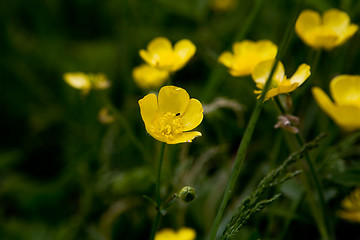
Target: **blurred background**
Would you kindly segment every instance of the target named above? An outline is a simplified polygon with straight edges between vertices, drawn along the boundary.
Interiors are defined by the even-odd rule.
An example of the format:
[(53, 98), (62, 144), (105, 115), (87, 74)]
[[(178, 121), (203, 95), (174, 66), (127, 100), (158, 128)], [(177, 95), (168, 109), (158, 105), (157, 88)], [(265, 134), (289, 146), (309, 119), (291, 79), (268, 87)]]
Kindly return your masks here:
[[(217, 63), (218, 54), (230, 49), (234, 41), (246, 39), (254, 40), (269, 39), (279, 46), (296, 2), (287, 0), (266, 1), (234, 0), (222, 7), (214, 0), (183, 0), (179, 1), (157, 0), (2, 0), (0, 4), (0, 126), (1, 130), (0, 157), (0, 239), (148, 239), (155, 212), (153, 205), (142, 196), (154, 197), (155, 165), (159, 144), (146, 133), (140, 114), (137, 101), (148, 93), (135, 85), (131, 73), (133, 68), (143, 62), (138, 54), (154, 37), (163, 36), (174, 42), (184, 38), (190, 39), (197, 47), (197, 53), (186, 66), (172, 77), (172, 84), (186, 89), (192, 98), (198, 98), (205, 106), (218, 97), (231, 101), (233, 107), (220, 108), (207, 114), (198, 129), (204, 135), (190, 144), (171, 145), (167, 148), (162, 181), (163, 199), (188, 184), (196, 189), (197, 199), (188, 204), (177, 201), (171, 206), (160, 224), (160, 228), (169, 227), (175, 229), (185, 226), (196, 229), (198, 239), (205, 239), (213, 221), (242, 135), (256, 100), (255, 86), (250, 77), (236, 78), (229, 75), (224, 67)], [(315, 105), (309, 86), (320, 85), (327, 93), (330, 80), (338, 74), (360, 74), (360, 34), (358, 33), (344, 45), (322, 55), (311, 83), (304, 84), (303, 88), (293, 94), (293, 113), (301, 118), (300, 128), (308, 141), (325, 130), (328, 136), (314, 154), (326, 191), (326, 196), (336, 234), (339, 239), (359, 239), (359, 226), (335, 217), (342, 199), (355, 187), (360, 185), (360, 134), (343, 132)], [(292, 216), (287, 210), (298, 197), (297, 189), (301, 184), (292, 180), (273, 191), (284, 193), (282, 199), (256, 215), (240, 233), (237, 239), (319, 239), (319, 235), (306, 202), (300, 204)], [(226, 219), (243, 198), (253, 191), (260, 179), (271, 169), (279, 165), (290, 154), (281, 131), (273, 128), (278, 118), (270, 101), (265, 106), (256, 128), (236, 191), (232, 197)], [(116, 121), (110, 124), (102, 124), (98, 119), (98, 112), (105, 105), (98, 91), (92, 91), (86, 97), (66, 84), (62, 77), (64, 72), (105, 73), (113, 84), (106, 93), (125, 118), (145, 150), (143, 155), (127, 137), (124, 125)], [(293, 34), (283, 60), (287, 75), (291, 76), (301, 63), (311, 63), (314, 52)], [(356, 0), (314, 0), (305, 2), (304, 7), (322, 12), (330, 8), (338, 8), (348, 12), (353, 23), (360, 24), (360, 2)], [(259, 8), (248, 29), (242, 29), (253, 8)]]

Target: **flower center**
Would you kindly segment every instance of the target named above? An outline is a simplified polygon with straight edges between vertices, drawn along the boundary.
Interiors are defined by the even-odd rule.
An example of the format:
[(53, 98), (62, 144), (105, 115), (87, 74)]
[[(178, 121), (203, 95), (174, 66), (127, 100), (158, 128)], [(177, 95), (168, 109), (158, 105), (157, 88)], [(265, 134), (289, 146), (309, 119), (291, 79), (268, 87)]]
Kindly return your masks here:
[(183, 125), (181, 117), (179, 113), (176, 114), (174, 113), (167, 112), (167, 113), (160, 115), (155, 121), (156, 129), (159, 135), (160, 135), (164, 137), (169, 140), (173, 140), (175, 136), (181, 134), (183, 131)]

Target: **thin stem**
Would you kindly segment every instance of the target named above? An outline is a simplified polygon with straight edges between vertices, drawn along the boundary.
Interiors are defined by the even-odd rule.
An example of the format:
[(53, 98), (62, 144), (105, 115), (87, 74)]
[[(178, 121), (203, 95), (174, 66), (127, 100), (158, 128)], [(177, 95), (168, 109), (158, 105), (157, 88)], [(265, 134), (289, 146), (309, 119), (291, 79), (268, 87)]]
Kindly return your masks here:
[(302, 0), (298, 1), (296, 10), (293, 13), (292, 20), (288, 26), (283, 39), (280, 45), (278, 54), (271, 71), (259, 98), (256, 103), (255, 109), (253, 111), (248, 124), (246, 128), (235, 158), (235, 162), (230, 176), (227, 185), (222, 201), (211, 229), (209, 239), (214, 240), (216, 236), (221, 220), (232, 192), (233, 192), (236, 182), (241, 170), (242, 165), (244, 161), (246, 151), (251, 139), (253, 132), (261, 111), (264, 101), (267, 92), (270, 86), (271, 80), (274, 73), (279, 60), (284, 54), (288, 44), (290, 37), (293, 32), (294, 25), (302, 4)]
[(101, 96), (104, 103), (106, 107), (107, 108), (113, 113), (116, 119), (120, 122), (122, 127), (124, 128), (125, 132), (129, 139), (134, 145), (141, 153), (143, 156), (143, 158), (149, 162), (148, 154), (147, 153), (143, 145), (137, 138), (126, 119), (118, 109), (114, 105), (111, 101), (106, 93), (101, 93)]
[[(319, 179), (317, 171), (316, 171), (313, 163), (307, 150), (304, 153), (307, 164), (310, 170), (310, 173), (315, 184), (319, 199), (321, 208), (321, 213), (322, 217), (319, 221), (319, 229), (323, 239), (330, 239), (330, 225), (328, 221), (329, 221), (324, 195), (323, 187)], [(278, 98), (275, 98), (273, 102), (275, 103), (275, 107), (276, 107), (280, 114), (287, 114), (286, 110), (283, 107), (280, 102)], [(300, 132), (294, 135), (297, 141), (297, 145), (301, 147), (305, 144), (305, 142)], [(311, 195), (311, 189), (310, 182), (309, 180), (305, 180), (306, 185), (307, 189), (309, 195)], [(291, 140), (294, 138), (287, 138), (287, 140)], [(313, 208), (316, 209), (318, 208)]]
[(157, 212), (155, 218), (152, 228), (150, 238), (150, 240), (153, 240), (155, 236), (156, 230), (157, 230), (161, 215), (161, 202), (160, 189), (160, 185), (161, 171), (162, 165), (165, 149), (166, 143), (161, 143), (161, 144), (158, 161), (157, 170), (156, 187), (155, 185), (156, 195), (156, 208)]

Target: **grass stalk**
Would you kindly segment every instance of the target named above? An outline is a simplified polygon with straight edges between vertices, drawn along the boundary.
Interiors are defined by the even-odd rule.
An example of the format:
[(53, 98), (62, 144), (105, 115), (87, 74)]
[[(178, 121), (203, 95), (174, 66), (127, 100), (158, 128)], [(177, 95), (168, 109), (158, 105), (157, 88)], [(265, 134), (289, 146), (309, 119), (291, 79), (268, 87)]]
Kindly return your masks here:
[(294, 28), (295, 22), (300, 10), (303, 2), (299, 0), (295, 9), (292, 16), (292, 20), (287, 27), (286, 31), (279, 48), (279, 51), (269, 76), (267, 80), (259, 98), (256, 103), (256, 104), (244, 133), (243, 138), (240, 144), (235, 158), (235, 162), (227, 184), (226, 189), (215, 219), (212, 226), (209, 238), (211, 240), (215, 240), (219, 226), (223, 215), (225, 211), (227, 204), (234, 189), (237, 180), (241, 170), (245, 157), (246, 151), (251, 140), (252, 135), (263, 105), (267, 90), (268, 90), (271, 82), (272, 77), (274, 73), (279, 60), (285, 52)]

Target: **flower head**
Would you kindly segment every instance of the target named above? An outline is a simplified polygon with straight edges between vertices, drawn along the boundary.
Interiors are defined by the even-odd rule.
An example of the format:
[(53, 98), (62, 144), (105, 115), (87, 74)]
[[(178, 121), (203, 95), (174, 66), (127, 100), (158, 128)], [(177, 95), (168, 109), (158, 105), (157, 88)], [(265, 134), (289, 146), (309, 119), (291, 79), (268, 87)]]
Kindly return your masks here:
[(193, 229), (189, 228), (183, 228), (179, 229), (176, 233), (173, 229), (166, 228), (156, 233), (155, 240), (194, 240), (196, 237), (196, 233)]
[(135, 82), (139, 87), (144, 89), (157, 88), (163, 85), (166, 80), (167, 80), (169, 76), (169, 72), (168, 71), (160, 70), (147, 64), (143, 64), (139, 66), (134, 68), (132, 72), (132, 75)]
[(157, 37), (150, 42), (147, 47), (147, 50), (140, 50), (139, 53), (143, 60), (147, 62), (148, 64), (161, 70), (165, 70), (167, 71), (174, 72), (182, 68), (189, 60), (195, 53), (196, 49), (195, 45), (189, 40), (185, 39), (178, 41), (173, 47), (171, 42), (167, 38), (161, 37)]
[(243, 41), (234, 43), (233, 46), (233, 53), (226, 51), (219, 56), (218, 61), (224, 65), (229, 69), (229, 73), (234, 76), (241, 76), (250, 75), (256, 66), (261, 62), (266, 60), (270, 60), (275, 58), (277, 53), (277, 46), (268, 40), (261, 40), (256, 42), (248, 40)]
[(154, 94), (149, 94), (142, 98), (139, 102), (141, 114), (143, 120), (147, 131), (151, 136), (158, 140), (169, 144), (173, 144), (185, 142), (191, 142), (196, 137), (201, 136), (201, 133), (197, 131), (190, 131), (199, 125), (203, 118), (203, 109), (201, 103), (195, 99), (190, 99), (188, 94), (184, 89), (173, 86), (163, 86), (159, 92), (158, 97)]
[[(266, 94), (265, 99), (266, 100), (270, 98), (283, 93), (288, 93), (293, 91), (303, 83), (310, 75), (310, 66), (306, 64), (301, 64), (291, 78), (288, 79), (285, 74), (284, 68), (283, 64), (279, 61), (278, 63), (271, 81), (270, 88)], [(261, 90), (256, 90), (255, 93), (260, 93), (264, 87), (265, 83), (269, 76), (273, 65), (275, 60), (268, 60), (261, 63), (257, 65), (252, 74), (252, 77), (256, 84), (256, 86)]]
[(343, 208), (343, 210), (337, 212), (338, 216), (344, 219), (351, 221), (360, 223), (360, 188), (357, 188), (348, 196), (343, 200), (341, 204)]
[(87, 94), (92, 88), (97, 90), (106, 89), (110, 87), (110, 83), (104, 74), (87, 74), (80, 72), (75, 72), (73, 73), (64, 73), (63, 77), (66, 83), (68, 83), (71, 87), (82, 90), (83, 94)]
[(346, 41), (352, 36), (353, 36), (358, 29), (358, 25), (350, 23), (350, 19), (347, 13), (336, 9), (330, 9), (324, 13), (322, 18), (318, 12), (311, 10), (306, 10), (302, 11), (297, 20), (295, 26), (295, 30), (299, 37), (308, 45), (316, 49), (325, 48), (323, 49), (329, 50), (344, 43)]
[(330, 84), (330, 92), (334, 102), (324, 93), (324, 91), (317, 87), (312, 88), (312, 92), (316, 101), (322, 110), (326, 112), (336, 123), (345, 129), (351, 131), (351, 130), (360, 129), (360, 75), (339, 75), (332, 80)]

